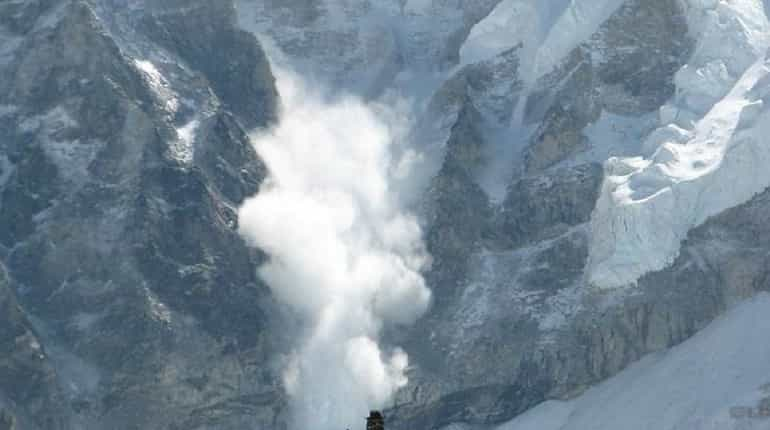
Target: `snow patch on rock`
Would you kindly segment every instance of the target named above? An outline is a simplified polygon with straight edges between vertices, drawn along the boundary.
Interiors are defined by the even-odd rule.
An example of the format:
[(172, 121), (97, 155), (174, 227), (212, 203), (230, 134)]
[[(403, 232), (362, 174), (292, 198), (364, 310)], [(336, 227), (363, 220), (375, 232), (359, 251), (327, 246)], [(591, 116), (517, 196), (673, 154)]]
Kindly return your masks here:
[(134, 60), (136, 67), (142, 72), (145, 79), (155, 95), (161, 103), (166, 112), (171, 115), (175, 114), (179, 108), (179, 101), (177, 96), (166, 79), (152, 62), (145, 60)]
[(198, 120), (194, 119), (183, 126), (176, 129), (177, 139), (170, 143), (169, 150), (170, 156), (185, 165), (189, 165), (194, 160), (194, 144), (197, 130), (200, 124)]
[(171, 323), (172, 314), (168, 307), (161, 301), (155, 293), (145, 286), (143, 287), (147, 301), (147, 305), (149, 310), (149, 313), (154, 320), (167, 324)]

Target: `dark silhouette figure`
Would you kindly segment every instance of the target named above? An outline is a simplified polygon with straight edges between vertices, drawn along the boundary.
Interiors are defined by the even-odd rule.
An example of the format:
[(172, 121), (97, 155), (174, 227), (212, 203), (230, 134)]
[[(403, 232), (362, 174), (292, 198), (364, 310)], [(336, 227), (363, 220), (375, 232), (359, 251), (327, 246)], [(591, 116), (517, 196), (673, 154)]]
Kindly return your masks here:
[(366, 430), (384, 430), (384, 418), (382, 414), (378, 411), (371, 411), (369, 417), (366, 419), (367, 423)]

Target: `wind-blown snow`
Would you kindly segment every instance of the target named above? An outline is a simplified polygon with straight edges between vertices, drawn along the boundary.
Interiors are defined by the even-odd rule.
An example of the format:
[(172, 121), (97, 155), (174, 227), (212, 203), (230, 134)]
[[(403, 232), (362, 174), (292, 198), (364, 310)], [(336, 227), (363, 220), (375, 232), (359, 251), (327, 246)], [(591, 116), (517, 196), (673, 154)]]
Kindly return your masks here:
[(770, 332), (770, 294), (763, 293), (757, 297), (736, 307), (689, 340), (665, 352), (648, 356), (609, 380), (592, 388), (576, 399), (566, 402), (551, 401), (540, 405), (497, 429), (500, 430), (734, 430), (770, 430), (770, 344), (767, 340)]
[(699, 40), (694, 58), (677, 74), (677, 96), (673, 102), (661, 109), (662, 127), (653, 132), (643, 144), (641, 157), (610, 158), (605, 165), (606, 177), (591, 223), (593, 232), (590, 250), (588, 280), (597, 287), (610, 288), (631, 284), (647, 272), (665, 268), (677, 257), (680, 245), (690, 229), (706, 221), (709, 217), (745, 202), (770, 185), (770, 147), (764, 143), (769, 129), (770, 114), (764, 110), (762, 96), (754, 86), (769, 75), (770, 67), (764, 55), (770, 28), (760, 0), (744, 0), (728, 2), (689, 1), (689, 23)]
[(379, 332), (387, 325), (411, 323), (425, 311), (431, 296), (419, 271), (427, 261), (417, 221), (399, 206), (397, 191), (391, 188), (392, 174), (398, 163), (392, 154), (393, 129), (377, 110), (352, 96), (329, 100), (314, 93), (295, 75), (276, 69), (277, 82), (284, 103), (281, 122), (274, 130), (253, 137), (254, 145), (271, 173), (258, 195), (246, 202), (239, 212), (241, 234), (269, 254), (271, 260), (260, 269), (260, 274), (273, 290), (277, 298), (292, 307), (307, 323), (307, 332), (301, 339), (285, 377), (285, 385), (291, 397), (293, 428), (313, 427), (322, 430), (353, 428), (359, 425), (361, 410), (384, 407), (394, 392), (406, 384), (407, 355), (398, 348), (383, 350), (378, 343)]

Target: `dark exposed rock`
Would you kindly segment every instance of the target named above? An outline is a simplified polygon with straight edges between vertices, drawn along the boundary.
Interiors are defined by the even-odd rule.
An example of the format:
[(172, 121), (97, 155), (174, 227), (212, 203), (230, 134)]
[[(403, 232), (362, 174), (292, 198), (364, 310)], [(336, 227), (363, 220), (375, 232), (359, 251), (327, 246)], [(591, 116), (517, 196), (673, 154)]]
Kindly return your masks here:
[(588, 148), (588, 142), (582, 131), (588, 124), (598, 119), (601, 112), (601, 105), (597, 103), (597, 92), (593, 67), (588, 50), (584, 47), (578, 47), (568, 58), (564, 64), (550, 75), (545, 77), (542, 85), (545, 91), (554, 91), (554, 95), (546, 94), (536, 91), (528, 100), (527, 111), (537, 110), (530, 100), (537, 100), (542, 103), (539, 99), (552, 100), (552, 104), (545, 112), (544, 117), (525, 154), (525, 164), (527, 171), (532, 172), (551, 167), (559, 162)]
[(217, 95), (249, 128), (266, 126), (276, 118), (277, 113), (275, 105), (258, 101), (275, 99), (277, 95), (272, 74), (264, 52), (251, 34), (236, 27), (235, 11), (231, 2), (199, 2), (191, 6), (182, 1), (183, 7), (171, 5), (153, 13), (147, 17), (144, 24), (151, 37), (167, 49), (177, 53), (185, 61), (204, 75)]
[(603, 168), (596, 163), (559, 170), (548, 175), (525, 177), (515, 182), (509, 189), (500, 214), (500, 234), (512, 244), (518, 245), (537, 240), (552, 238), (563, 233), (570, 227), (588, 222), (598, 196), (603, 176)]
[[(0, 239), (8, 251), (6, 262), (10, 283), (0, 281), (0, 349), (0, 403), (8, 403), (17, 423), (35, 422), (41, 429), (98, 428), (241, 428), (245, 425), (277, 425), (283, 399), (267, 356), (274, 351), (267, 329), (275, 309), (269, 293), (253, 271), (262, 255), (248, 249), (237, 233), (236, 205), (257, 191), (266, 173), (242, 126), (264, 126), (274, 120), (277, 103), (272, 76), (261, 49), (252, 35), (235, 29), (233, 8), (222, 2), (198, 12), (211, 21), (207, 27), (182, 15), (188, 3), (154, 17), (160, 33), (157, 40), (167, 52), (195, 69), (187, 74), (202, 73), (213, 89), (177, 90), (204, 106), (192, 144), (194, 157), (186, 163), (170, 155), (184, 112), (169, 116), (164, 101), (128, 54), (145, 50), (150, 39), (135, 47), (97, 16), (95, 7), (86, 1), (63, 1), (49, 7), (40, 2), (29, 2), (18, 31), (25, 31), (23, 52), (12, 65), (13, 73), (0, 79), (3, 100), (21, 107), (17, 115), (25, 119), (2, 129), (7, 138), (0, 146), (12, 169), (0, 202)], [(183, 80), (169, 81), (170, 92)], [(127, 13), (158, 12), (138, 9)]]
[(633, 0), (626, 2), (589, 40), (577, 47), (557, 69), (540, 79), (536, 88), (527, 100), (527, 122), (542, 121), (526, 153), (526, 166), (528, 171), (536, 171), (550, 167), (589, 147), (582, 130), (588, 125), (598, 119), (602, 110), (617, 114), (634, 116), (655, 110), (674, 95), (674, 75), (688, 59), (693, 44), (687, 33), (687, 23), (679, 2), (674, 0)]
[(601, 84), (600, 95), (602, 107), (612, 113), (634, 115), (657, 109), (674, 95), (675, 87), (673, 81), (674, 74), (685, 64), (693, 48), (693, 41), (689, 39), (687, 21), (680, 2), (669, 0), (637, 0), (626, 2), (603, 26), (601, 30), (591, 38), (588, 43), (599, 58), (595, 74)]
[(484, 141), (477, 128), (480, 122), (479, 114), (471, 104), (466, 103), (459, 114), (447, 146), (446, 158), (441, 169), (433, 180), (427, 193), (429, 200), (425, 203), (424, 216), (429, 227), (425, 234), (426, 243), (433, 260), (432, 268), (428, 276), (432, 285), (439, 286), (443, 291), (436, 295), (437, 307), (444, 300), (449, 300), (453, 297), (452, 286), (461, 283), (469, 256), (478, 249), (485, 237), (490, 234), (489, 230), (493, 212), (487, 197), (473, 178), (473, 170), (481, 164), (481, 147)]

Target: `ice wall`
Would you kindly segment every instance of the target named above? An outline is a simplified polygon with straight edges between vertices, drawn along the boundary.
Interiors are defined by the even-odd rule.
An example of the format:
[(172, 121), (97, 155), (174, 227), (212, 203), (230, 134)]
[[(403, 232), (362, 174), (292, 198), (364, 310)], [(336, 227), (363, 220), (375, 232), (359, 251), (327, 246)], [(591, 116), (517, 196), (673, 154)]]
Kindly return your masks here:
[(591, 220), (592, 234), (588, 274), (588, 282), (603, 289), (633, 284), (645, 273), (665, 268), (678, 256), (680, 244), (690, 229), (702, 223), (711, 216), (745, 202), (770, 185), (770, 147), (764, 142), (769, 129), (770, 115), (764, 107), (762, 88), (767, 86), (768, 64), (765, 55), (770, 29), (761, 0), (745, 0), (726, 2), (693, 0), (686, 3), (689, 25), (698, 46), (691, 60), (676, 75), (677, 96), (660, 111), (661, 126), (646, 139), (640, 157), (619, 159), (611, 158), (605, 164), (606, 176), (601, 195)]

